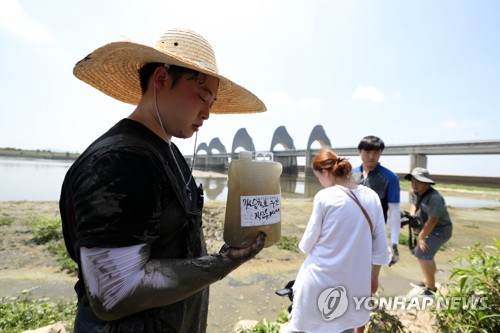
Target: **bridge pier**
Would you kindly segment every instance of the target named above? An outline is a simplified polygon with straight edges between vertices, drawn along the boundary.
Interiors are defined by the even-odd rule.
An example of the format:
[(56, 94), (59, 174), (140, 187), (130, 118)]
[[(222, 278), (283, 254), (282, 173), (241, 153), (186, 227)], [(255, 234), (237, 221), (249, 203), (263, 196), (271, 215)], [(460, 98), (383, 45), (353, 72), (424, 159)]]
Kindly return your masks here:
[(410, 172), (416, 167), (428, 168), (427, 167), (427, 155), (423, 154), (417, 154), (413, 153), (411, 154), (410, 155)]
[(313, 170), (311, 166), (312, 160), (313, 159), (312, 152), (311, 150), (306, 150), (305, 155), (306, 155), (305, 168), (305, 176), (314, 176)]

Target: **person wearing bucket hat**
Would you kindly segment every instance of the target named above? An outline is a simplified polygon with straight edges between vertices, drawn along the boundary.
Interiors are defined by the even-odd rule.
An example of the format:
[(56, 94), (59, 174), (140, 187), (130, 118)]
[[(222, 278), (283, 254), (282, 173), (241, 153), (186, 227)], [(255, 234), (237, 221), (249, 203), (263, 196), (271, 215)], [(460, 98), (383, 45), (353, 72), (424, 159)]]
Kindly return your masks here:
[(212, 48), (206, 39), (194, 31), (183, 29), (172, 29), (163, 34), (155, 48), (131, 42), (114, 42), (98, 48), (75, 65), (74, 76), (115, 99), (136, 106), (130, 116), (120, 121), (92, 143), (68, 170), (62, 186), (59, 204), (64, 238), (68, 253), (78, 265), (79, 272), (76, 287), (78, 303), (73, 332), (206, 332), (209, 286), (255, 256), (263, 249), (266, 234), (260, 234), (250, 246), (243, 248), (224, 247), (217, 253), (208, 255), (202, 227), (203, 189), (196, 186), (190, 167), (171, 139), (192, 137), (199, 130), (212, 113), (253, 113), (266, 111), (264, 103), (252, 93), (219, 73)]
[(431, 186), (435, 184), (428, 170), (420, 167), (415, 167), (410, 174), (405, 175), (404, 179), (411, 181), (411, 185), (413, 193), (412, 198), (412, 204), (410, 212), (423, 222), (423, 226), (418, 235), (418, 239), (417, 246), (413, 249), (413, 254), (417, 259), (420, 265), (424, 278), (423, 282), (419, 283), (411, 283), (415, 286), (420, 286), (424, 288), (422, 292), (422, 296), (433, 296), (437, 290), (436, 285), (435, 276), (437, 269), (434, 258), (437, 252), (452, 236), (452, 223), (443, 196)]
[(412, 179), (413, 178), (422, 183), (424, 183), (434, 185), (435, 183), (430, 177), (430, 175), (427, 169), (419, 167), (415, 167), (410, 174), (405, 175), (404, 179), (411, 181)]

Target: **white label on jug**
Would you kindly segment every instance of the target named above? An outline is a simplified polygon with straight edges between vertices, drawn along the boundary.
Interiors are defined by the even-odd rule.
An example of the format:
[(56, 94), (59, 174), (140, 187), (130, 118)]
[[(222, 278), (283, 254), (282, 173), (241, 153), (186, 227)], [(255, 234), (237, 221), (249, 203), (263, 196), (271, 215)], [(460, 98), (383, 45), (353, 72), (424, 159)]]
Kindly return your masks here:
[(281, 194), (275, 194), (273, 195), (243, 196), (240, 197), (241, 216), (241, 226), (246, 227), (275, 224), (281, 222)]

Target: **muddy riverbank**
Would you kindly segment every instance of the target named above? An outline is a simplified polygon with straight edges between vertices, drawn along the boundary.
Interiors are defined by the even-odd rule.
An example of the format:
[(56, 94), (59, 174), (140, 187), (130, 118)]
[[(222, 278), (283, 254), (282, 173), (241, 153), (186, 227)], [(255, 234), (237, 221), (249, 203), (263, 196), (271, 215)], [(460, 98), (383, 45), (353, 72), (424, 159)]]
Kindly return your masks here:
[[(276, 296), (274, 291), (283, 287), (288, 280), (293, 280), (304, 258), (303, 254), (279, 249), (276, 245), (263, 250), (257, 257), (212, 286), (209, 313), (209, 332), (214, 333), (232, 332), (235, 323), (243, 319), (260, 320), (266, 318), (273, 322), (281, 310), (289, 305), (288, 299)], [(76, 281), (75, 277), (61, 272), (57, 266), (54, 258), (43, 245), (36, 245), (31, 241), (32, 235), (23, 221), (31, 214), (39, 216), (58, 216), (57, 202), (0, 202), (0, 217), (4, 220), (10, 219), (12, 223), (0, 225), (0, 296), (16, 296), (24, 289), (33, 289), (32, 296), (46, 296), (53, 298), (74, 299), (73, 285)], [(454, 235), (443, 251), (439, 252), (436, 258), (438, 268), (437, 281), (445, 285), (454, 264), (449, 261), (467, 251), (463, 248), (479, 241), (492, 244), (494, 237), (500, 237), (500, 208), (449, 208), (454, 224)], [(383, 267), (380, 278), (381, 292), (384, 296), (405, 295), (410, 289), (409, 282), (421, 279), (421, 273), (417, 262), (410, 254), (407, 248), (400, 245), (401, 261), (392, 267)], [(307, 223), (311, 210), (312, 200), (283, 200), (282, 235), (300, 239)], [(225, 202), (208, 201), (205, 208), (204, 225), (208, 245), (211, 252), (216, 252), (223, 243), (221, 224), (224, 218)], [(413, 325), (419, 325), (418, 320), (429, 321), (421, 315)], [(488, 194), (488, 199), (499, 200), (493, 194)], [(401, 233), (407, 233), (407, 229), (403, 229)], [(467, 194), (476, 196), (485, 194)], [(418, 332), (418, 328), (411, 331)]]

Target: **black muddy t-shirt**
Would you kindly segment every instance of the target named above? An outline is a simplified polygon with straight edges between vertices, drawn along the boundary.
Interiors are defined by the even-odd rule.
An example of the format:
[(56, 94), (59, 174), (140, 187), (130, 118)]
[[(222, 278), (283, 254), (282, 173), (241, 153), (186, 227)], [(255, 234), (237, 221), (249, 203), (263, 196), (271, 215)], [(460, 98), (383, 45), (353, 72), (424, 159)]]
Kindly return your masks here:
[[(176, 147), (171, 145), (181, 171), (177, 167), (167, 144), (140, 123), (124, 118), (91, 145), (68, 170), (61, 193), (60, 206), (64, 237), (68, 251), (73, 259), (79, 263), (78, 249), (82, 246), (91, 247), (119, 247), (145, 243), (151, 244), (151, 258), (190, 258), (206, 254), (201, 227), (201, 208), (198, 204), (197, 188), (193, 178), (187, 187), (183, 181), (191, 179), (190, 171), (183, 157)], [(205, 332), (208, 303), (208, 288), (184, 300), (168, 306), (143, 311), (115, 321), (102, 321), (91, 312), (84, 285), (81, 276), (75, 287), (79, 302), (74, 331), (91, 330), (95, 332)]]

